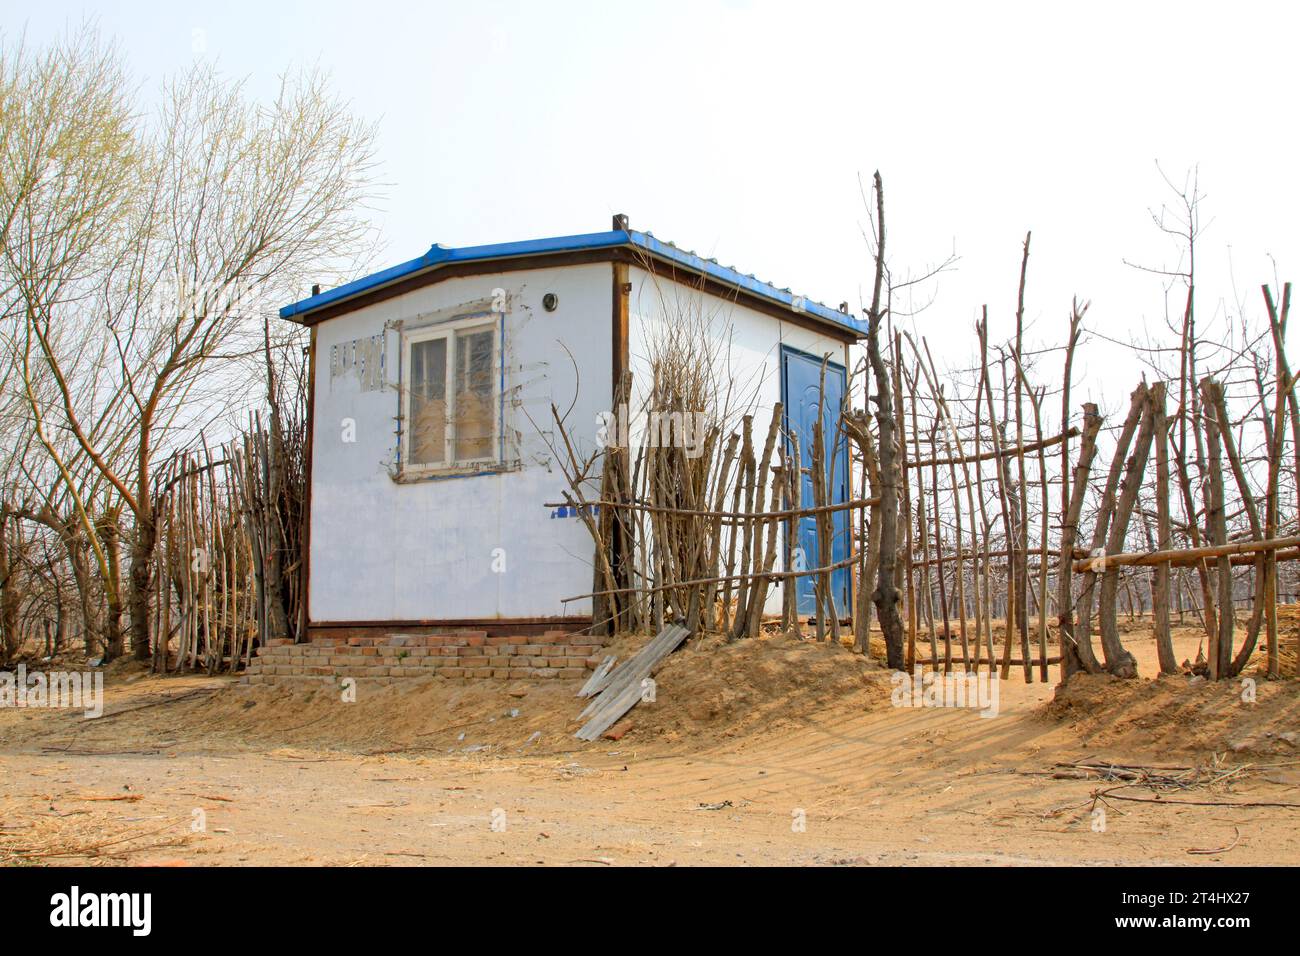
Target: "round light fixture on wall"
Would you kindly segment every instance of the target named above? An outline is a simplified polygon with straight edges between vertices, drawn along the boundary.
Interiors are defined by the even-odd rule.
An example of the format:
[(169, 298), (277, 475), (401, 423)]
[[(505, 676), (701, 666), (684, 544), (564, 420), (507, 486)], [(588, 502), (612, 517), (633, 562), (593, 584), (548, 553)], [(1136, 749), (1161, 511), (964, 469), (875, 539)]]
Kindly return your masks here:
[(554, 312), (558, 306), (558, 297), (554, 292), (549, 292), (544, 294), (542, 301), (543, 308), (549, 312)]

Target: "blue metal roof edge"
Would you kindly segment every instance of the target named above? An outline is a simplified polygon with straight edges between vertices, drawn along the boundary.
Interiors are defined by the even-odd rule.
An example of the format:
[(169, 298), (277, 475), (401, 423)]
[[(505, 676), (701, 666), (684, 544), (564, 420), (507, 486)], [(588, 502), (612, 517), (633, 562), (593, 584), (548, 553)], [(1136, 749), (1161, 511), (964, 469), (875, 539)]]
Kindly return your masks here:
[(658, 239), (651, 234), (634, 231), (614, 230), (605, 232), (456, 248), (434, 245), (426, 254), (283, 307), (278, 313), (282, 319), (292, 319), (332, 304), (336, 304), (391, 283), (450, 263), (512, 258), (521, 256), (631, 246), (639, 247), (652, 256), (681, 266), (774, 302), (796, 313), (802, 312), (860, 334), (865, 334), (866, 324), (850, 315), (776, 287)]
[(632, 231), (629, 236), (632, 243), (661, 258), (671, 261), (787, 307), (794, 312), (804, 312), (859, 333), (866, 334), (866, 323), (838, 310), (802, 296), (798, 296), (787, 289), (779, 289), (752, 276), (743, 274), (732, 268), (720, 265), (716, 261), (704, 258), (658, 239), (651, 234)]

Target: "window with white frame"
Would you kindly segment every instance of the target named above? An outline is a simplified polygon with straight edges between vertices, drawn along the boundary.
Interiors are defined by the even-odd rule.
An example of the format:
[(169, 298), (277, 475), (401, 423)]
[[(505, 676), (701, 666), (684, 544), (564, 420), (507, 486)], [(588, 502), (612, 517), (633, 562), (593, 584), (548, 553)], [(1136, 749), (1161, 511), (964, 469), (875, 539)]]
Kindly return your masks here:
[(497, 461), (499, 442), (499, 388), (498, 329), (494, 316), (478, 316), (464, 320), (409, 332), (403, 336), (403, 373), (404, 469), (414, 471), (463, 468)]

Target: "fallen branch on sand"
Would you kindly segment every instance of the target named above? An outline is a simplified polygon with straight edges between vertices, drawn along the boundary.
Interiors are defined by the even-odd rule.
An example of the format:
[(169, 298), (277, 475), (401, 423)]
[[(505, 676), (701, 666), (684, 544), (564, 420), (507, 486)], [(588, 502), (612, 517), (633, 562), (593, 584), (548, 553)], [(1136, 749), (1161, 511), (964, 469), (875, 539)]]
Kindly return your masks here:
[(1121, 764), (1101, 761), (1085, 762), (1063, 762), (1055, 764), (1053, 771), (1019, 771), (1023, 775), (1042, 776), (1064, 780), (1100, 779), (1106, 781), (1126, 781), (1135, 786), (1143, 786), (1155, 791), (1185, 791), (1197, 788), (1209, 788), (1234, 781), (1255, 773), (1261, 768), (1248, 764), (1226, 769), (1219, 766), (1205, 767)]
[(224, 689), (223, 687), (215, 688), (202, 688), (178, 695), (168, 695), (161, 699), (130, 707), (104, 714), (94, 720), (102, 722), (123, 715), (152, 707), (181, 702), (202, 695), (212, 694)]
[(1291, 803), (1267, 801), (1205, 801), (1170, 799), (1155, 797), (1137, 797), (1118, 794), (1114, 791), (1136, 786), (1135, 784), (1126, 784), (1107, 790), (1094, 791), (1092, 797), (1094, 805), (1099, 800), (1118, 800), (1151, 804), (1248, 808), (1277, 808), (1300, 809), (1300, 803)]
[(1239, 827), (1234, 826), (1235, 835), (1233, 841), (1229, 844), (1222, 847), (1209, 849), (1195, 848), (1189, 848), (1185, 851), (1189, 854), (1204, 855), (1215, 855), (1227, 852), (1236, 847), (1240, 843), (1241, 833)]

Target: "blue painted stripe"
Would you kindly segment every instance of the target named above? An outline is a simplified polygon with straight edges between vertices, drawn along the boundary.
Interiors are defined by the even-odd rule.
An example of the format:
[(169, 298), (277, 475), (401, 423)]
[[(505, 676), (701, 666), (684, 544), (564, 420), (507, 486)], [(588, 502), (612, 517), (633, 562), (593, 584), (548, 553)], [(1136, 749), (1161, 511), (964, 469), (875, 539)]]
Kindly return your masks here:
[[(779, 289), (758, 279), (689, 252), (642, 232), (614, 230), (605, 232), (456, 248), (435, 245), (424, 255), (286, 306), (279, 311), (282, 319), (293, 319), (330, 305), (340, 303), (395, 282), (448, 264), (631, 246), (641, 249), (656, 259), (675, 264), (776, 303), (797, 312), (802, 312), (863, 335), (867, 328), (864, 321), (817, 302), (799, 297), (787, 289)], [(796, 299), (801, 301), (801, 308), (795, 308)]]

